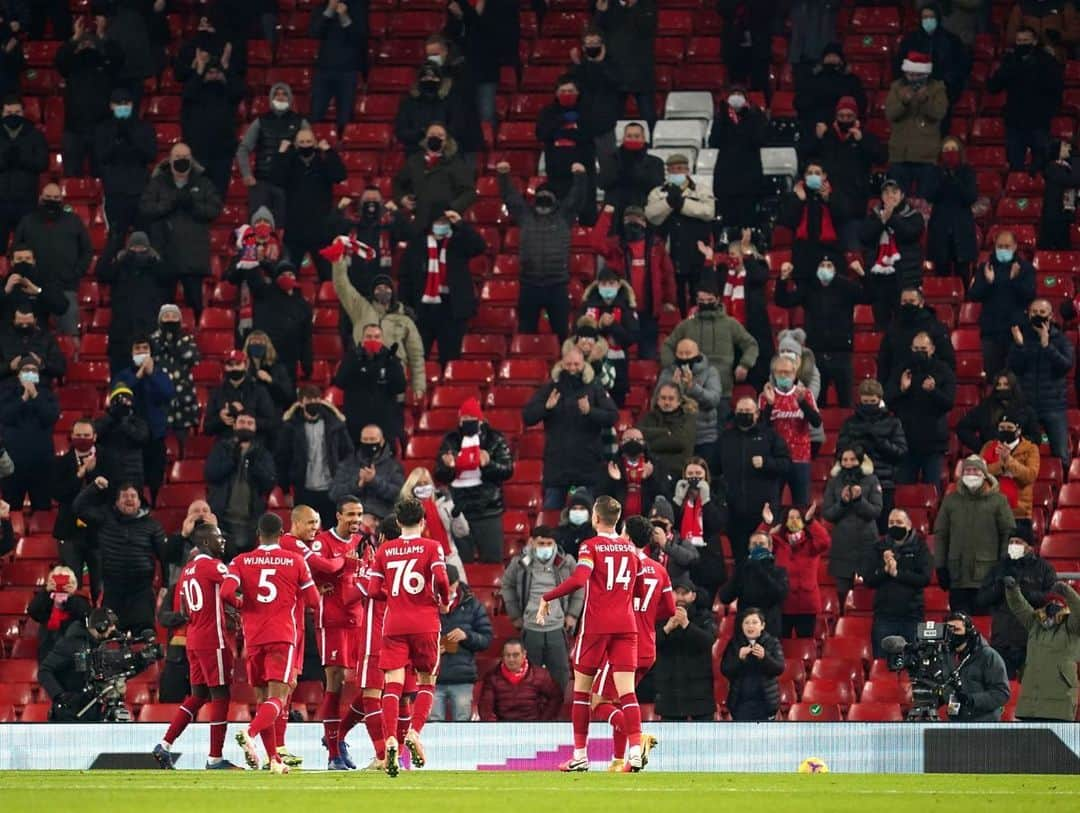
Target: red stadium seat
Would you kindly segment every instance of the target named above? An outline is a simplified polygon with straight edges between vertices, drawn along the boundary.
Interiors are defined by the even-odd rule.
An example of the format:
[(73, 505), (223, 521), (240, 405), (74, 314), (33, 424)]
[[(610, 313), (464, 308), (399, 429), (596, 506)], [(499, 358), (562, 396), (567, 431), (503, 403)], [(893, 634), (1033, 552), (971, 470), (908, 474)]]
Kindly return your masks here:
[(818, 658), (818, 649), (816, 641), (812, 639), (796, 638), (798, 639), (781, 639), (781, 645), (786, 659), (796, 659), (802, 661), (805, 665), (808, 673), (813, 663)]
[(37, 659), (0, 659), (0, 684), (12, 684), (17, 683), (28, 684), (37, 683)]
[(843, 719), (838, 705), (834, 703), (823, 704), (814, 702), (800, 702), (792, 705), (787, 716), (788, 721), (797, 722), (841, 722)]
[(1040, 557), (1050, 560), (1069, 560), (1080, 559), (1080, 534), (1073, 533), (1045, 536), (1039, 548)]
[(912, 702), (911, 688), (909, 683), (887, 678), (868, 680), (862, 687), (861, 702), (891, 703), (908, 708)]
[(802, 703), (837, 704), (844, 710), (855, 701), (855, 693), (851, 681), (845, 679), (841, 680), (831, 679), (817, 679), (811, 678), (804, 687), (802, 697)]
[(847, 718), (848, 722), (901, 722), (905, 719), (900, 705), (896, 703), (880, 702), (869, 702), (863, 701), (854, 704), (849, 708)]
[(20, 717), (20, 722), (25, 723), (45, 723), (49, 722), (49, 716), (51, 708), (51, 703), (43, 702), (29, 704), (24, 708)]

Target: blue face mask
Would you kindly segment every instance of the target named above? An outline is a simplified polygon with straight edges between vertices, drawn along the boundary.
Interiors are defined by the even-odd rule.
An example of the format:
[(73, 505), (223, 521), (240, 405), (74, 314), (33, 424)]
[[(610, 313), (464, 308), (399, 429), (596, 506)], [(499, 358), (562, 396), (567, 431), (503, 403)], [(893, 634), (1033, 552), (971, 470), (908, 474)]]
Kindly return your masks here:
[(814, 174), (805, 176), (805, 184), (807, 188), (814, 191), (818, 191), (822, 188), (823, 182), (823, 176)]
[(928, 34), (933, 34), (936, 30), (938, 26), (937, 18), (931, 17), (922, 19), (921, 22), (922, 29)]
[(687, 175), (681, 173), (668, 174), (668, 182), (676, 186), (682, 186), (687, 181)]
[(760, 545), (750, 549), (747, 556), (752, 560), (759, 561), (771, 558), (772, 555), (768, 548)]
[(836, 273), (834, 269), (826, 268), (822, 267), (817, 269), (817, 277), (822, 284), (829, 284), (834, 278)]
[(537, 560), (541, 562), (548, 562), (553, 559), (555, 552), (555, 547), (552, 546), (536, 547), (534, 551)]
[(618, 293), (618, 287), (601, 287), (603, 286), (597, 288), (602, 299), (606, 302), (610, 302), (614, 300)]
[(114, 117), (119, 120), (125, 120), (130, 118), (134, 107), (131, 104), (117, 105), (113, 110)]
[(1000, 263), (1010, 263), (1014, 258), (1014, 251), (1006, 248), (995, 248), (995, 258)]
[(790, 390), (794, 385), (794, 381), (792, 378), (784, 376), (775, 376), (774, 378), (775, 386), (779, 389), (785, 391)]
[(21, 383), (38, 384), (39, 382), (39, 373), (32, 371), (24, 371), (19, 374), (19, 379)]
[(448, 224), (434, 224), (432, 228), (432, 233), (434, 237), (441, 239), (448, 237), (451, 232), (451, 226)]

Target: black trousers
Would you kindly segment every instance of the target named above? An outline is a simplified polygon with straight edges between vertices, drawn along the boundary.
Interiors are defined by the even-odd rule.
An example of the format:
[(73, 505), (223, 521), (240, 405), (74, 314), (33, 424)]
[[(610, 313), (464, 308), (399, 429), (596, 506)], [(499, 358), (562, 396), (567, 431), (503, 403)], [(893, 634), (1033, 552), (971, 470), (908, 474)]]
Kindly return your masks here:
[(286, 231), (284, 242), (290, 258), (299, 271), (305, 254), (309, 255), (317, 271), (320, 281), (330, 281), (332, 274), (332, 270), (329, 262), (319, 254), (319, 250), (325, 247), (325, 243), (320, 240), (313, 240), (304, 235), (299, 235)]
[(467, 321), (455, 319), (450, 302), (444, 301), (439, 304), (421, 304), (418, 315), (418, 326), (425, 349), (425, 358), (430, 358), (434, 344), (438, 343), (438, 359), (441, 365), (460, 357), (462, 341), (467, 327)]
[(24, 216), (34, 209), (35, 202), (22, 200), (6, 200), (0, 199), (0, 243), (6, 251), (10, 238), (18, 224)]
[(791, 638), (794, 631), (794, 637), (801, 638), (812, 638), (814, 634), (816, 622), (816, 616), (813, 614), (782, 614), (782, 639)]
[(164, 438), (151, 439), (143, 451), (144, 485), (149, 489), (151, 506), (155, 505), (157, 494), (163, 482), (167, 458), (166, 442)]
[(155, 595), (148, 576), (145, 585), (124, 581), (104, 579), (104, 587), (103, 606), (114, 611), (118, 618), (118, 628), (120, 632), (130, 631), (137, 634), (146, 629), (154, 629), (155, 619)]
[(760, 511), (747, 513), (731, 509), (729, 512), (728, 535), (736, 565), (744, 561), (747, 557), (749, 536), (761, 522)]
[(196, 320), (200, 317), (203, 309), (203, 276), (194, 274), (180, 274), (174, 276), (162, 286), (162, 292), (164, 296), (164, 301), (168, 303), (177, 303), (176, 287), (178, 283), (182, 291), (185, 304), (193, 309)]
[(835, 387), (838, 407), (850, 407), (853, 382), (852, 354), (848, 352), (820, 352), (817, 356), (817, 364), (821, 379), (819, 406), (824, 405), (827, 399), (827, 392), (830, 382)]
[(30, 40), (41, 40), (45, 38), (46, 22), (51, 19), (53, 27), (52, 38), (62, 42), (68, 40), (73, 34), (73, 22), (67, 0), (38, 0), (30, 5)]
[(94, 139), (92, 130), (84, 133), (78, 133), (66, 130), (62, 133), (61, 146), (64, 177), (83, 177), (89, 174), (95, 174), (93, 156), (93, 143)]
[(550, 285), (536, 285), (522, 282), (520, 286), (519, 295), (519, 322), (518, 333), (537, 334), (541, 310), (546, 311), (552, 329), (558, 337), (560, 344), (565, 341), (568, 335), (568, 326), (570, 315), (570, 302), (567, 282)]
[(124, 247), (129, 230), (137, 229), (140, 195), (106, 194), (104, 201), (104, 205), (109, 234), (107, 245), (103, 257), (111, 258)]
[(983, 615), (987, 613), (976, 602), (976, 597), (978, 590), (974, 588), (954, 588), (949, 591), (949, 606), (951, 611), (958, 611), (966, 613), (970, 615)]
[(2, 481), (2, 490), (4, 498), (11, 506), (12, 511), (20, 511), (28, 494), (34, 511), (49, 511), (52, 505), (51, 494), (50, 469), (46, 468), (28, 469), (23, 467), (21, 471), (17, 465), (16, 472)]

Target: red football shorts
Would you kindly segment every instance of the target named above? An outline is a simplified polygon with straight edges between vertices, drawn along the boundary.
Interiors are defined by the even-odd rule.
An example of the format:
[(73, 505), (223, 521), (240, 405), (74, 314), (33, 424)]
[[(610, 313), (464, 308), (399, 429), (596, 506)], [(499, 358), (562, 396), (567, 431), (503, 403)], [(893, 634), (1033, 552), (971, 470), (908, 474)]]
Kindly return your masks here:
[(418, 673), (433, 673), (437, 671), (440, 657), (439, 648), (439, 632), (431, 633), (416, 633), (391, 636), (383, 635), (382, 646), (379, 656), (379, 665), (384, 672), (406, 667), (411, 664)]
[(359, 632), (355, 627), (333, 627), (316, 629), (316, 638), (322, 666), (339, 666), (347, 668), (353, 668), (357, 660), (357, 655)]
[[(618, 701), (620, 697), (614, 685), (614, 672), (609, 663), (605, 663), (597, 675), (593, 686), (592, 693), (611, 701)], [(655, 658), (648, 665), (639, 665), (635, 672), (634, 684), (636, 688), (655, 663)]]
[(637, 632), (622, 633), (590, 634), (579, 635), (573, 651), (573, 662), (575, 671), (588, 675), (595, 675), (605, 663), (609, 663), (614, 671), (625, 672), (635, 672), (637, 661)]
[(227, 648), (200, 650), (187, 649), (191, 685), (205, 685), (209, 687), (228, 686), (231, 682), (234, 663), (234, 657), (232, 651)]
[(384, 677), (379, 661), (379, 650), (372, 653), (365, 653), (360, 659), (357, 666), (357, 679), (360, 689), (377, 689), (382, 690), (384, 683)]
[(246, 657), (249, 680), (253, 686), (265, 685), (269, 680), (284, 683), (292, 683), (300, 667), (298, 666), (297, 649), (293, 644), (281, 643), (274, 643), (265, 645), (248, 647)]

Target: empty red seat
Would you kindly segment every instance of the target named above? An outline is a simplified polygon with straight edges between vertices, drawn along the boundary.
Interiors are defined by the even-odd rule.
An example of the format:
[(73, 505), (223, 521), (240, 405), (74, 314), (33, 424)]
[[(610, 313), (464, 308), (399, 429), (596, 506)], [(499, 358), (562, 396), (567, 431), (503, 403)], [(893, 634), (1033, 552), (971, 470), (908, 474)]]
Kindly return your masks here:
[(855, 694), (852, 684), (849, 680), (823, 679), (817, 679), (811, 678), (804, 687), (802, 697), (802, 703), (837, 704), (844, 710), (855, 701)]
[[(534, 514), (540, 511), (542, 507), (543, 497), (542, 488), (534, 484), (525, 485), (513, 484), (503, 485), (503, 498), (507, 508), (525, 511)], [(469, 572), (470, 582), (474, 581), (473, 569), (470, 565)]]
[(853, 11), (850, 21), (850, 27), (853, 32), (869, 34), (897, 34), (900, 30), (900, 11), (896, 6), (890, 7), (856, 7)]
[(447, 363), (443, 376), (443, 380), (450, 383), (463, 383), (470, 382), (485, 386), (491, 383), (493, 379), (493, 372), (491, 363), (487, 361), (475, 360), (456, 359)]
[(1041, 557), (1048, 559), (1063, 559), (1070, 560), (1080, 558), (1080, 534), (1052, 534), (1043, 538), (1039, 551)]
[(162, 487), (158, 496), (158, 506), (165, 508), (187, 508), (193, 500), (206, 498), (206, 486), (201, 483), (184, 483), (168, 484)]
[(891, 703), (906, 707), (911, 706), (912, 700), (910, 683), (900, 681), (894, 676), (868, 680), (863, 686), (861, 697), (861, 702)]
[(49, 722), (49, 716), (51, 707), (51, 703), (46, 702), (30, 703), (24, 708), (20, 717), (20, 722), (25, 723), (45, 723)]
[(13, 683), (32, 684), (37, 682), (37, 661), (33, 659), (0, 659), (0, 684), (9, 684)]
[(847, 721), (852, 722), (901, 722), (905, 719), (901, 706), (897, 703), (861, 701), (852, 705), (848, 710)]
[(544, 382), (549, 374), (550, 366), (547, 361), (538, 359), (512, 358), (504, 361), (499, 365), (498, 374), (499, 380), (515, 384), (538, 384)]
[(797, 638), (795, 639), (781, 639), (781, 645), (786, 659), (796, 659), (802, 661), (805, 665), (807, 673), (818, 656), (817, 641), (807, 638)]
[(793, 722), (841, 722), (843, 718), (838, 704), (832, 703), (800, 702), (792, 705), (788, 712), (787, 719)]
[(441, 436), (429, 435), (414, 435), (409, 441), (406, 447), (405, 454), (406, 459), (425, 461), (433, 461), (438, 452), (442, 440)]
[(180, 704), (166, 703), (148, 703), (140, 708), (137, 718), (137, 722), (150, 723), (167, 723), (171, 721), (177, 710)]

